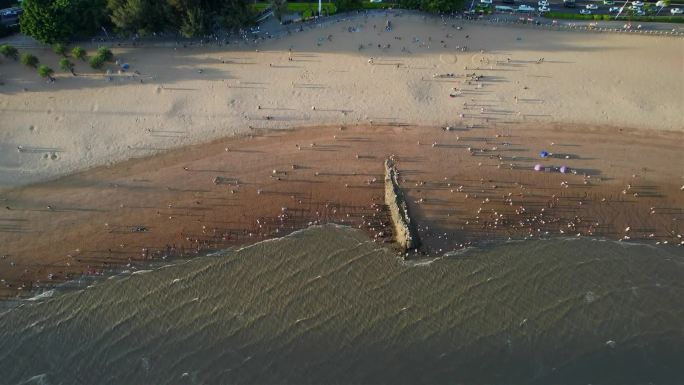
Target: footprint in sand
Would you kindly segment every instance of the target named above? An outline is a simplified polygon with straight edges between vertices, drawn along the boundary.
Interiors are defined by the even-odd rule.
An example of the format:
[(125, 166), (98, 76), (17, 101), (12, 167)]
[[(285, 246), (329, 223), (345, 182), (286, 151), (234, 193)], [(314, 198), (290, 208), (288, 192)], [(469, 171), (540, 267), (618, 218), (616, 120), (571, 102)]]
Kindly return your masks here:
[(93, 112), (97, 112), (99, 109), (99, 105), (96, 103), (92, 105), (91, 110)]

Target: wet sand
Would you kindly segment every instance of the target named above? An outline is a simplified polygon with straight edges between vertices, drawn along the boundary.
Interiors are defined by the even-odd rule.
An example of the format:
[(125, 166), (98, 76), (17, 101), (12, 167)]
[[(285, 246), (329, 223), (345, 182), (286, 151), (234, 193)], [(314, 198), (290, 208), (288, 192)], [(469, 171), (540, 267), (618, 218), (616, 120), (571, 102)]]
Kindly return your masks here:
[[(684, 219), (684, 196), (682, 174), (682, 133), (630, 130), (610, 127), (525, 124), (456, 126), (451, 129), (405, 125), (377, 125), (308, 127), (296, 130), (253, 130), (248, 134), (89, 170), (59, 179), (2, 192), (0, 222), (0, 275), (3, 296), (11, 296), (85, 274), (97, 275), (124, 264), (138, 269), (147, 261), (192, 256), (204, 252), (276, 237), (315, 223), (336, 223), (363, 228), (380, 242), (390, 241), (383, 203), (383, 160), (393, 154), (424, 245), (420, 256), (436, 255), (486, 241), (561, 236), (591, 236), (630, 241), (638, 240), (669, 247), (682, 242), (679, 223)], [(531, 169), (539, 162), (550, 170), (537, 173)], [(555, 170), (564, 164), (574, 171), (564, 175)], [(539, 159), (540, 150), (551, 152), (551, 158)]]

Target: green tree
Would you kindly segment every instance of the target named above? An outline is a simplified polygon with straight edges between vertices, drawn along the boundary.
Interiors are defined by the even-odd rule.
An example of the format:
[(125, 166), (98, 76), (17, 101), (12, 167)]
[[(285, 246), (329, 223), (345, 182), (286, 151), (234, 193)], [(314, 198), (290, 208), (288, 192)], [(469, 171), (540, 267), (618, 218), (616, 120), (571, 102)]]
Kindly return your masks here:
[(89, 36), (96, 32), (103, 24), (106, 14), (106, 9), (104, 5), (104, 0), (24, 0), (22, 3), (23, 13), (20, 17), (20, 24), (22, 32), (44, 43), (66, 42), (76, 36)]
[(255, 13), (247, 0), (165, 0), (169, 7), (169, 26), (177, 28), (183, 33), (193, 32), (194, 37), (198, 35), (198, 31), (202, 31), (202, 34), (216, 29), (217, 27), (222, 26), (230, 30), (236, 30), (253, 24), (255, 19)]
[(36, 68), (35, 67), (38, 65), (39, 61), (37, 57), (29, 53), (26, 53), (21, 56), (21, 63), (27, 66)]
[(54, 53), (61, 56), (66, 56), (66, 49), (65, 45), (60, 43), (55, 43), (52, 48)]
[(70, 60), (66, 58), (62, 58), (59, 63), (60, 68), (64, 71), (66, 72), (70, 72), (74, 75), (74, 64)]
[(97, 51), (97, 56), (101, 57), (104, 61), (109, 61), (113, 60), (113, 54), (109, 48), (105, 47), (99, 47)]
[(15, 60), (17, 60), (18, 56), (18, 51), (14, 46), (7, 44), (2, 44), (4, 45), (0, 45), (0, 54), (7, 58), (11, 58)]
[(186, 37), (195, 37), (200, 36), (206, 33), (208, 29), (207, 26), (208, 20), (207, 16), (203, 10), (199, 8), (194, 8), (187, 11), (187, 15), (182, 22), (180, 30), (181, 34)]
[(271, 0), (270, 4), (273, 11), (274, 16), (276, 17), (278, 21), (282, 21), (282, 17), (287, 13), (288, 7), (287, 0)]
[(103, 57), (99, 55), (97, 55), (89, 58), (89, 65), (94, 69), (101, 69), (105, 61)]
[(339, 12), (345, 12), (354, 10), (359, 9), (361, 9), (363, 5), (361, 0), (335, 0), (335, 4)]
[(110, 18), (116, 29), (122, 33), (131, 34), (137, 33), (142, 35), (146, 35), (155, 32), (163, 31), (170, 23), (170, 7), (164, 0), (107, 0), (107, 7), (110, 13)]
[(82, 48), (79, 46), (77, 46), (73, 48), (71, 52), (73, 57), (82, 60), (84, 60), (86, 55), (86, 51)]
[(255, 22), (255, 13), (249, 4), (244, 0), (226, 0), (221, 8), (219, 13), (216, 17), (219, 22), (226, 28), (230, 30), (235, 31), (246, 26), (253, 25)]
[(38, 68), (38, 72), (39, 74), (42, 78), (46, 78), (51, 77), (54, 72), (51, 68), (45, 65), (40, 65)]

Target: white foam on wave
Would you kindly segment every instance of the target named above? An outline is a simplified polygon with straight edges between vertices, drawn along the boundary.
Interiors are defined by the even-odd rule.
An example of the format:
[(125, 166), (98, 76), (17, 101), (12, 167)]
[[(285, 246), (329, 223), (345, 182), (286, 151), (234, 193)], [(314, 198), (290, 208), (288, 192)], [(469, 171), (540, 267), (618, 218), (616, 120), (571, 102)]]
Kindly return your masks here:
[(50, 298), (55, 294), (55, 290), (54, 289), (50, 289), (35, 296), (28, 299), (26, 300), (29, 301), (35, 301)]
[[(315, 229), (333, 228), (342, 229), (357, 230), (350, 226), (332, 223), (320, 225), (312, 225), (308, 227), (302, 229), (296, 230), (288, 234), (281, 237), (273, 238), (268, 239), (260, 241), (235, 249), (235, 252), (239, 252), (250, 249), (257, 246), (277, 241), (294, 237)], [(218, 252), (212, 254), (216, 255), (226, 251)]]

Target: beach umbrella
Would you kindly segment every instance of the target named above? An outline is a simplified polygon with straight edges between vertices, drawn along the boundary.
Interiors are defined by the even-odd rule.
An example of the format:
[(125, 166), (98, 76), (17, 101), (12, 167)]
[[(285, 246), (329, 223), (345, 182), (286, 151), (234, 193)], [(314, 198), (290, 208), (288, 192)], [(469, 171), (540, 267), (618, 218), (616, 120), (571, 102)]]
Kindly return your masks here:
[(565, 173), (569, 172), (569, 168), (566, 166), (561, 166), (559, 169), (560, 172), (565, 174)]
[(537, 171), (541, 171), (543, 170), (543, 166), (541, 164), (537, 164), (534, 166), (534, 170)]
[(547, 158), (550, 154), (546, 151), (541, 151), (539, 154), (540, 157), (543, 158)]

